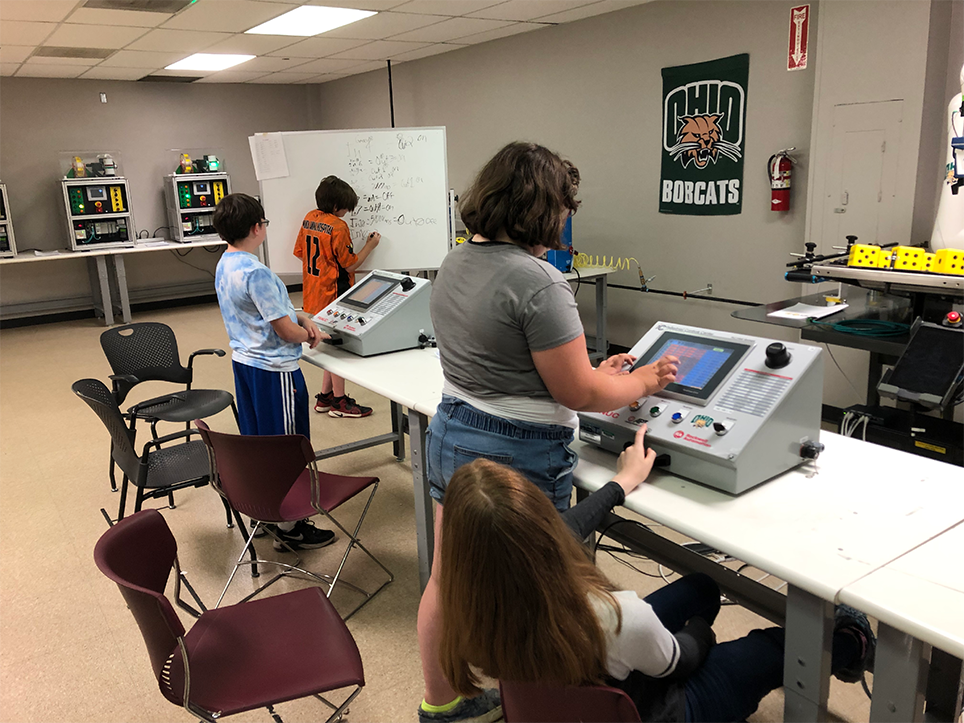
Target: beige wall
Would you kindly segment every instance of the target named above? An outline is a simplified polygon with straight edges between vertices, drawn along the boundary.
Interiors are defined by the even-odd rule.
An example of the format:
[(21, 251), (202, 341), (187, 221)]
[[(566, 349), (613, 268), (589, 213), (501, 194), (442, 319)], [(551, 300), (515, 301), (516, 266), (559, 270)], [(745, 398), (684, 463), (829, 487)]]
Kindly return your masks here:
[[(220, 148), (234, 190), (258, 194), (247, 139), (252, 132), (271, 130), (304, 130), (310, 127), (306, 87), (302, 86), (179, 84), (20, 78), (0, 78), (0, 176), (8, 188), (18, 248), (61, 249), (69, 247), (59, 178), (58, 151), (83, 150), (115, 150), (121, 153), (125, 173), (131, 185), (133, 211), (138, 230), (152, 231), (168, 224), (163, 203), (162, 176), (173, 171), (171, 148)], [(0, 266), (0, 304), (63, 302), (65, 307), (89, 307), (89, 282), (84, 261), (59, 260)], [(218, 255), (196, 249), (179, 262), (170, 251), (128, 255), (126, 265), (132, 299), (159, 297), (182, 285), (214, 292), (211, 277)], [(100, 103), (99, 92), (107, 92), (108, 104)]]
[[(794, 188), (793, 210), (784, 215), (770, 212), (765, 163), (779, 149), (796, 145), (803, 167), (807, 167), (813, 88), (813, 71), (786, 72), (790, 2), (717, 2), (656, 2), (569, 24), (516, 36), (393, 67), (397, 126), (446, 125), (450, 181), (457, 192), (464, 189), (480, 166), (504, 143), (521, 138), (542, 143), (569, 157), (581, 170), (583, 205), (574, 219), (574, 244), (581, 252), (638, 258), (655, 289), (696, 290), (712, 282), (716, 295), (762, 302), (793, 295), (797, 289), (781, 279), (788, 252), (803, 248), (806, 183)], [(661, 108), (661, 68), (743, 53), (750, 53), (743, 214), (729, 217), (682, 217), (658, 214)], [(609, 318), (613, 342), (630, 346), (653, 321), (664, 319), (762, 334), (782, 333), (779, 328), (734, 321), (729, 315), (735, 307), (611, 290)], [(379, 71), (319, 86), (317, 102), (325, 111), (321, 120), (326, 128), (353, 128), (384, 125), (388, 122), (387, 73)], [(588, 332), (595, 327), (591, 288), (579, 294)], [(639, 280), (634, 272), (621, 272), (612, 281), (631, 285)]]

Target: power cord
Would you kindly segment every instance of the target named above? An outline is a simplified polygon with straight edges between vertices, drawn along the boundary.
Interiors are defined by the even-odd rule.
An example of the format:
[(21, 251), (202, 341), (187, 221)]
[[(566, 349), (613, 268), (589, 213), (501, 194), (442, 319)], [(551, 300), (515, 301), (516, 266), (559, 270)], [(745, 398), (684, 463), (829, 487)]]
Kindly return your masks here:
[(855, 393), (859, 402), (861, 402), (864, 398), (836, 360), (832, 352), (828, 343), (824, 343), (824, 344), (830, 357), (837, 368), (848, 383)]
[(909, 330), (911, 326), (903, 323), (871, 319), (855, 319), (836, 322), (824, 322), (811, 317), (808, 322), (816, 326), (822, 327), (836, 332), (858, 336), (873, 337), (888, 337), (905, 335)]
[(183, 254), (182, 254), (175, 250), (171, 251), (179, 262), (195, 270), (200, 271), (209, 275), (212, 279), (216, 279), (215, 275), (208, 270), (193, 265), (183, 260), (182, 256), (185, 256), (190, 253), (191, 249), (189, 249)]

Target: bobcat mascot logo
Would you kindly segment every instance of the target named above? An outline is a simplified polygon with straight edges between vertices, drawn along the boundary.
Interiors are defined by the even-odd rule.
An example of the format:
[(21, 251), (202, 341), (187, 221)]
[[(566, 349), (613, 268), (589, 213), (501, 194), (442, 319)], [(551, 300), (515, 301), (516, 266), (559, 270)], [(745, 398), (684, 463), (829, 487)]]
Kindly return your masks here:
[(709, 114), (677, 117), (679, 128), (677, 132), (677, 143), (668, 150), (674, 161), (679, 160), (684, 168), (692, 161), (697, 169), (706, 168), (711, 161), (715, 164), (721, 154), (735, 161), (739, 160), (742, 154), (738, 145), (722, 139), (720, 123), (724, 113)]

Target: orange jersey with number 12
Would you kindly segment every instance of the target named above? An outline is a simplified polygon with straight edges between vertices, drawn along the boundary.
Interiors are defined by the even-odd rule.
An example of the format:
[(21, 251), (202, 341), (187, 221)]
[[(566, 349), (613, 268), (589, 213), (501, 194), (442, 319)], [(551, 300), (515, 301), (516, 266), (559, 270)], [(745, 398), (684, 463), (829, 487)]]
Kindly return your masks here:
[[(310, 314), (316, 314), (337, 298), (337, 281), (340, 268), (346, 268), (357, 262), (357, 257), (353, 252), (349, 228), (344, 219), (315, 209), (306, 215), (296, 241), (293, 252), (295, 256), (302, 260), (303, 280), (303, 309)], [(349, 273), (350, 284), (354, 284), (354, 273)]]

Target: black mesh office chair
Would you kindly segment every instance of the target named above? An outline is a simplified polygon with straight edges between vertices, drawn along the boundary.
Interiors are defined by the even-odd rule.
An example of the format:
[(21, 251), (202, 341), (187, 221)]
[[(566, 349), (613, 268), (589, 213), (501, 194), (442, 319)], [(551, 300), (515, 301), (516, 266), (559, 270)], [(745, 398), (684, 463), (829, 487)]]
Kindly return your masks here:
[[(200, 349), (191, 354), (186, 368), (181, 365), (176, 338), (170, 327), (160, 322), (142, 322), (109, 329), (100, 335), (101, 345), (113, 372), (111, 376), (114, 400), (119, 407), (134, 387), (141, 382), (162, 381), (186, 385), (183, 390), (146, 400), (129, 408), (125, 416), (147, 420), (151, 423), (152, 436), (157, 439), (157, 422), (183, 423), (188, 430), (193, 419), (210, 417), (231, 406), (237, 423), (238, 415), (233, 396), (228, 391), (207, 389), (192, 389), (193, 373), (193, 361), (196, 356), (213, 354), (223, 358), (225, 352), (220, 349)], [(112, 491), (117, 489), (112, 460), (109, 473)]]
[[(91, 407), (107, 428), (112, 441), (111, 457), (124, 474), (121, 491), (117, 520), (124, 519), (129, 482), (136, 487), (134, 511), (139, 511), (144, 500), (168, 496), (178, 489), (204, 486), (211, 480), (208, 452), (204, 443), (199, 437), (193, 440), (199, 433), (196, 429), (183, 430), (151, 440), (144, 445), (142, 453), (138, 455), (134, 447), (136, 416), (131, 417), (128, 425), (111, 392), (100, 380), (83, 378), (71, 386), (73, 392)], [(224, 502), (228, 525), (232, 526), (232, 509)], [(243, 523), (237, 513), (233, 514), (243, 530)], [(102, 510), (109, 524), (113, 523), (106, 511)]]

